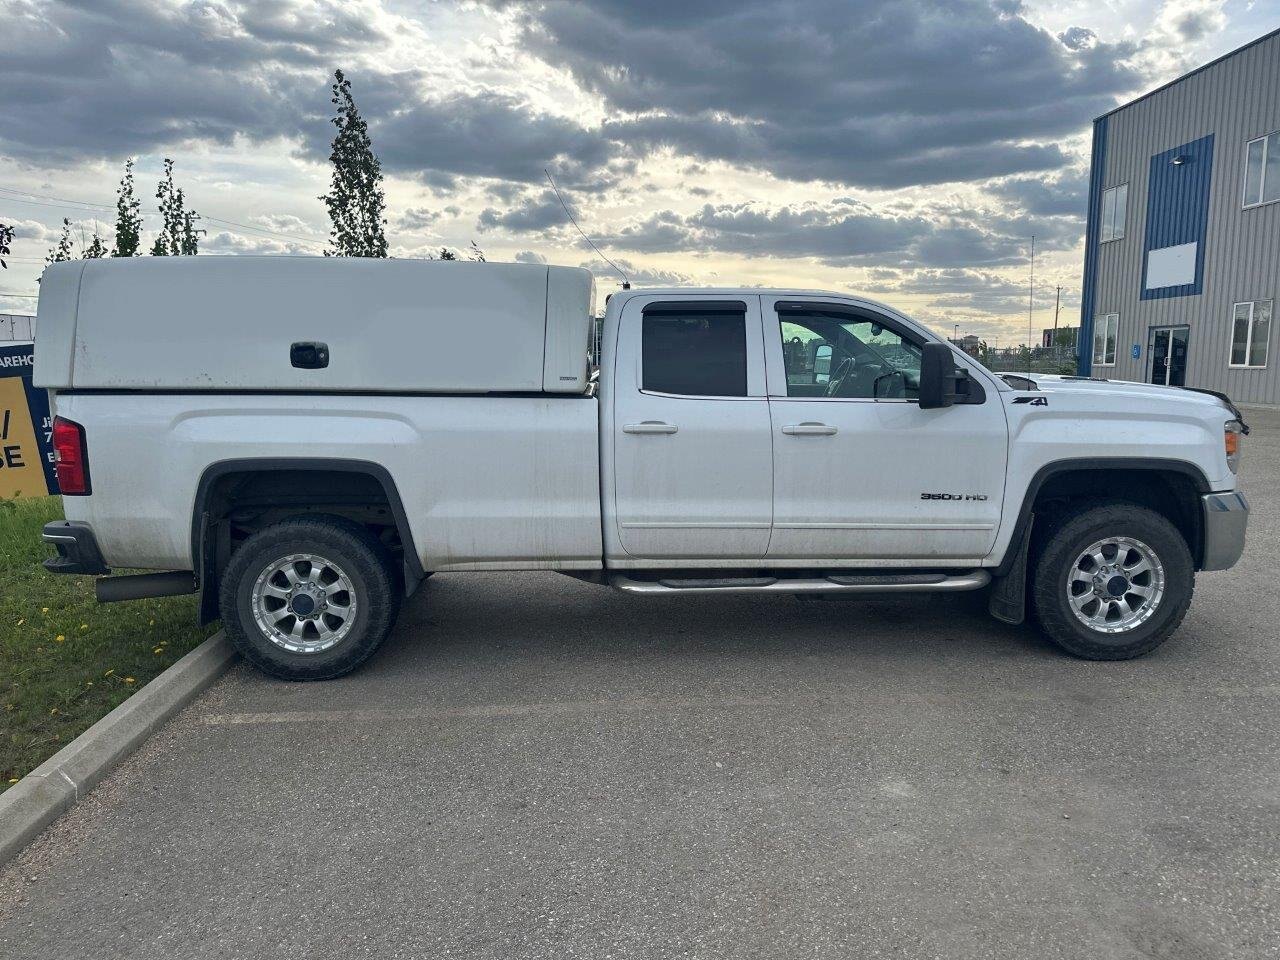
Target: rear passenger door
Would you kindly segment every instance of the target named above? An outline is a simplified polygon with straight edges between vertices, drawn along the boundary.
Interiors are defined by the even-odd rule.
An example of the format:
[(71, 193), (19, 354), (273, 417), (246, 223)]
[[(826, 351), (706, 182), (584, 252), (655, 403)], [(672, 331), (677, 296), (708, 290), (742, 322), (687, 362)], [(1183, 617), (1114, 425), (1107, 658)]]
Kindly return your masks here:
[(767, 550), (772, 519), (772, 445), (758, 296), (739, 299), (632, 297), (622, 309), (615, 358), (613, 405), (614, 495), (618, 541), (633, 558), (727, 560), (761, 558)]

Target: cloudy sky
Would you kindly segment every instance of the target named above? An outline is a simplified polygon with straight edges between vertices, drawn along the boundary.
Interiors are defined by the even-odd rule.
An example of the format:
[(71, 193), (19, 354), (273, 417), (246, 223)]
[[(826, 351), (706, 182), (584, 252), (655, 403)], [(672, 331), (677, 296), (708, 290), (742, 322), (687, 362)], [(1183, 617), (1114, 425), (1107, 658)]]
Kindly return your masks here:
[(637, 283), (797, 286), (856, 291), (892, 302), (948, 333), (952, 326), (1009, 344), (1027, 336), (1028, 238), (1038, 238), (1036, 329), (1052, 323), (1054, 285), (1063, 286), (1064, 324), (1077, 319), (1090, 119), (1109, 108), (1280, 25), (1277, 0), (599, 0), (580, 2), (330, 0), (79, 0), (0, 0), (0, 219), (19, 229), (9, 270), (0, 274), (0, 312), (32, 312), (36, 278), (65, 215), (87, 236), (97, 224), (109, 236), (115, 187), (125, 158), (137, 157), (138, 190), (148, 212), (164, 156), (175, 158), (177, 179), (208, 228), (202, 252), (319, 254), (329, 230), (320, 195), (327, 188), (329, 77), (336, 66), (348, 73), (387, 177), (388, 235), (395, 257), (478, 243), (492, 260), (531, 260), (598, 267), (602, 293), (615, 285), (569, 226), (542, 175), (550, 167), (584, 226)]

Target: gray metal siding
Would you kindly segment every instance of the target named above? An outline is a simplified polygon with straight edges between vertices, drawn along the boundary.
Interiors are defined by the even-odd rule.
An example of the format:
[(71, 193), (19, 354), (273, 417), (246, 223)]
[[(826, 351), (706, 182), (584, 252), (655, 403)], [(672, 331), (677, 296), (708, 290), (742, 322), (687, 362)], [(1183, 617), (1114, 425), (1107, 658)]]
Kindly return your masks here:
[[(1129, 183), (1124, 239), (1098, 244), (1093, 314), (1120, 314), (1116, 366), (1093, 368), (1093, 375), (1132, 380), (1149, 378), (1148, 331), (1155, 326), (1189, 325), (1187, 385), (1223, 390), (1239, 402), (1280, 403), (1280, 322), (1273, 321), (1267, 367), (1261, 370), (1228, 369), (1232, 305), (1241, 300), (1280, 300), (1280, 202), (1242, 210), (1246, 142), (1280, 129), (1280, 36), (1272, 37), (1110, 115), (1101, 191), (1124, 182)], [(1211, 176), (1202, 294), (1142, 300), (1143, 255), (1151, 157), (1213, 133), (1214, 159)], [(1132, 344), (1142, 346), (1141, 360), (1130, 358)]]

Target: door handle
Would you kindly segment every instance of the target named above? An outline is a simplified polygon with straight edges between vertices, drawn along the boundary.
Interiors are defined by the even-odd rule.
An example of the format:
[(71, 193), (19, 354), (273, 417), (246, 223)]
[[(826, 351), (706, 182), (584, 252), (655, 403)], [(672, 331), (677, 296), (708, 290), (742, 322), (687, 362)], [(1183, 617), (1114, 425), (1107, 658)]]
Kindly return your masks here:
[(795, 436), (822, 435), (834, 435), (838, 432), (836, 427), (818, 422), (805, 422), (798, 424), (785, 425), (781, 428), (783, 434)]
[(676, 434), (678, 429), (676, 425), (658, 421), (645, 421), (637, 423), (624, 424), (623, 431), (629, 434)]

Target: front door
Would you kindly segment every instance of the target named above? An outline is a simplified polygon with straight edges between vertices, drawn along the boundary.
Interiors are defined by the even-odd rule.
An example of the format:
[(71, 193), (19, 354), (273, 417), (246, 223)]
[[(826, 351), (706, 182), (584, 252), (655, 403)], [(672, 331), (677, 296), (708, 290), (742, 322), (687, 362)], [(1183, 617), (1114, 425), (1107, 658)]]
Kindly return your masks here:
[(1148, 352), (1151, 358), (1150, 383), (1170, 386), (1184, 386), (1188, 352), (1189, 327), (1185, 326), (1152, 328), (1149, 333)]
[(909, 326), (866, 305), (809, 298), (765, 298), (763, 304), (774, 453), (774, 526), (767, 557), (779, 560), (853, 561), (921, 564), (977, 561), (992, 549), (1000, 516), (1007, 454), (1007, 428), (1003, 408), (993, 386), (987, 386), (985, 402), (923, 410), (917, 405), (922, 335)]
[(632, 558), (727, 560), (759, 559), (766, 553), (772, 517), (772, 449), (758, 295), (739, 299), (632, 297), (623, 308), (615, 357), (612, 440), (614, 449), (615, 507), (618, 540)]

